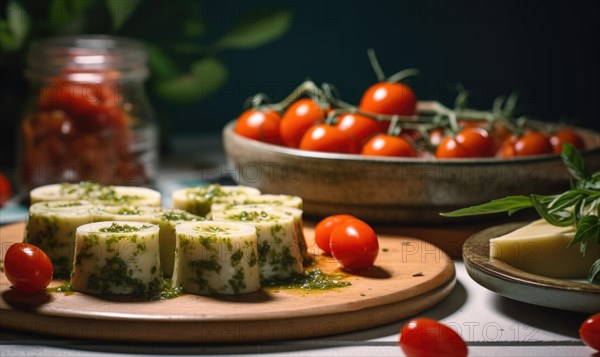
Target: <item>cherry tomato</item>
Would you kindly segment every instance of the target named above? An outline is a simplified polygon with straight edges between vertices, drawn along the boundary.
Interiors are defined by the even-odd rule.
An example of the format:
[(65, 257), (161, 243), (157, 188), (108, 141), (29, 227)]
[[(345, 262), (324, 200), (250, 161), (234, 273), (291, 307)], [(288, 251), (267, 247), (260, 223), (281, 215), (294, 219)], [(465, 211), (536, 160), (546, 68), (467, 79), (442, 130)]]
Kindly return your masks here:
[(415, 150), (407, 140), (401, 137), (386, 135), (388, 134), (379, 134), (367, 142), (364, 146), (361, 152), (362, 155), (377, 156), (406, 157), (416, 157), (417, 155)]
[(363, 145), (372, 137), (381, 131), (380, 128), (380, 123), (376, 120), (357, 114), (344, 114), (338, 117), (337, 127), (342, 131), (348, 134), (352, 139), (353, 146), (351, 151), (354, 153), (359, 153)]
[[(366, 90), (361, 99), (359, 106), (360, 109), (367, 112), (391, 115), (413, 115), (416, 111), (416, 104), (417, 100), (414, 91), (407, 85), (400, 83), (381, 82), (373, 85)], [(380, 122), (381, 131), (386, 131), (389, 126), (390, 122)]]
[(463, 129), (454, 137), (449, 136), (445, 137), (437, 147), (435, 154), (436, 157), (441, 159), (454, 158), (464, 158), (487, 157), (492, 156), (492, 140), (488, 132), (484, 129), (476, 127), (468, 127)]
[(354, 219), (355, 217), (350, 215), (344, 214), (339, 214), (326, 217), (317, 224), (315, 228), (315, 241), (318, 247), (323, 250), (325, 254), (330, 255), (331, 253), (330, 243), (331, 233), (334, 228), (339, 224), (349, 219)]
[(433, 129), (429, 134), (429, 141), (432, 146), (436, 147), (440, 144), (444, 137), (444, 131), (441, 129)]
[(519, 137), (515, 135), (511, 135), (502, 145), (499, 150), (498, 156), (504, 158), (548, 154), (553, 152), (553, 148), (548, 138), (543, 134), (537, 131), (531, 131)]
[(378, 254), (379, 248), (378, 237), (374, 230), (366, 223), (358, 219), (354, 218), (343, 221), (335, 226), (332, 231), (330, 241), (330, 247), (332, 255), (343, 269), (350, 270), (360, 270), (368, 268), (372, 266)]
[(580, 150), (585, 148), (585, 145), (581, 136), (572, 130), (568, 129), (562, 129), (554, 133), (550, 138), (550, 142), (553, 148), (553, 152), (557, 154), (561, 153), (563, 145), (568, 142), (573, 145), (576, 149)]
[(303, 150), (338, 153), (350, 153), (352, 148), (352, 141), (351, 137), (337, 127), (325, 124), (319, 124), (310, 128), (303, 136), (299, 145), (299, 148)]
[(581, 339), (585, 344), (598, 351), (600, 351), (600, 312), (591, 316), (582, 323), (579, 329), (579, 334)]
[(296, 148), (298, 147), (303, 136), (313, 125), (324, 121), (325, 117), (325, 111), (313, 100), (305, 98), (297, 101), (290, 106), (283, 115), (280, 125), (280, 131), (281, 137), (285, 145)]
[(254, 109), (250, 109), (242, 113), (238, 119), (234, 130), (238, 134), (245, 137), (260, 141), (278, 145), (283, 143), (282, 142), (279, 131), (281, 119), (279, 113), (272, 111), (262, 111)]
[(49, 284), (52, 280), (53, 270), (52, 264), (48, 256), (39, 247), (24, 243), (15, 243), (8, 248), (4, 260), (4, 271), (7, 278), (15, 289), (23, 292), (32, 293), (42, 292)]
[(119, 105), (121, 98), (108, 84), (101, 84), (63, 81), (59, 80), (46, 86), (42, 91), (38, 100), (40, 109), (45, 111), (60, 110), (64, 112), (75, 121), (75, 125), (82, 131), (89, 132), (98, 131), (108, 127), (121, 127), (125, 126), (127, 118), (124, 114), (122, 109)]
[(402, 327), (399, 340), (399, 344), (402, 350), (407, 356), (412, 357), (441, 356), (449, 356), (456, 357), (467, 356), (468, 349), (463, 339), (451, 328), (435, 320), (427, 318), (418, 318), (408, 322)]
[(0, 173), (0, 207), (3, 207), (6, 201), (12, 196), (12, 192), (11, 185), (7, 177), (2, 173)]

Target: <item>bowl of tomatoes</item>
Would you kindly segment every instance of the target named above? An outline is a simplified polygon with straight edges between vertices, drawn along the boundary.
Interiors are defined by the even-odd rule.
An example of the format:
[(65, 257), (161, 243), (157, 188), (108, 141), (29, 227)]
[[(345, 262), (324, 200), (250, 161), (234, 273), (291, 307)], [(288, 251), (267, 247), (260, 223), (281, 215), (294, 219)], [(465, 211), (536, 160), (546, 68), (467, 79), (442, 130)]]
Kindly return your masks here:
[(345, 213), (370, 221), (402, 223), (432, 223), (445, 221), (440, 213), (510, 195), (556, 193), (569, 187), (569, 174), (562, 163), (560, 152), (566, 142), (582, 152), (590, 173), (600, 169), (600, 134), (588, 129), (548, 123), (513, 115), (517, 96), (499, 97), (490, 112), (465, 108), (464, 92), (460, 92), (454, 108), (450, 109), (438, 102), (418, 100), (413, 90), (399, 81), (415, 71), (406, 69), (386, 78), (381, 74), (378, 82), (366, 90), (358, 105), (344, 102), (337, 94), (335, 87), (326, 83), (319, 87), (311, 81), (306, 81), (279, 103), (267, 103), (263, 94), (249, 98), (247, 109), (235, 120), (226, 125), (223, 131), (224, 149), (235, 180), (241, 184), (256, 187), (265, 192), (302, 196), (306, 214), (317, 216)]

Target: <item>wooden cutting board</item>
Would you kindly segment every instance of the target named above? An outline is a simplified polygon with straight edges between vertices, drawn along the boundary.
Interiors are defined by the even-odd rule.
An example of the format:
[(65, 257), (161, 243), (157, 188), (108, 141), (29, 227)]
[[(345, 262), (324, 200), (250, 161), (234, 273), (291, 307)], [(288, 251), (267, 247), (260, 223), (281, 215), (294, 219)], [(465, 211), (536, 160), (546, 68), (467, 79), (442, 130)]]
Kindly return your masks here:
[[(146, 301), (71, 293), (51, 293), (32, 296), (13, 290), (3, 273), (0, 279), (0, 327), (55, 336), (116, 341), (217, 343), (280, 340), (315, 337), (343, 333), (388, 324), (416, 314), (437, 304), (451, 292), (455, 283), (454, 264), (450, 257), (434, 245), (414, 238), (395, 235), (380, 235), (380, 252), (374, 267), (360, 275), (348, 274), (344, 279), (351, 282), (351, 286), (327, 291), (309, 292), (300, 290), (268, 289), (255, 293), (231, 297), (212, 297), (187, 294), (170, 300)], [(0, 227), (0, 241), (3, 257), (10, 244), (23, 240), (24, 222)], [(317, 256), (319, 268), (326, 272), (340, 272), (334, 259), (322, 256), (312, 241), (313, 231), (309, 226), (305, 231), (309, 246), (309, 252)], [(61, 281), (56, 281), (51, 285), (60, 285)]]

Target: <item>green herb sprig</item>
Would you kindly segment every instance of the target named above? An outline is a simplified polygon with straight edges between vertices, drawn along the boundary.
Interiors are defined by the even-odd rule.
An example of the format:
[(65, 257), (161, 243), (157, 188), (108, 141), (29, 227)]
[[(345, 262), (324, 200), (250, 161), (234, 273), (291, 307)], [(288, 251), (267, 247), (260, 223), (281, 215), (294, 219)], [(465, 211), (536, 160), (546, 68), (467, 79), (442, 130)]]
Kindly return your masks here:
[[(589, 176), (586, 172), (585, 161), (579, 152), (571, 145), (567, 143), (563, 147), (561, 154), (562, 160), (571, 176), (571, 189), (560, 194), (552, 195), (537, 195), (539, 194), (509, 196), (482, 204), (469, 207), (446, 213), (441, 213), (442, 216), (451, 217), (456, 217), (489, 214), (506, 212), (510, 215), (525, 208), (534, 208), (540, 216), (552, 225), (563, 227), (573, 226), (577, 229), (575, 235), (568, 247), (579, 243), (581, 253), (585, 254), (588, 242), (600, 243), (600, 170)], [(592, 265), (588, 278), (589, 283), (600, 284), (600, 258)]]

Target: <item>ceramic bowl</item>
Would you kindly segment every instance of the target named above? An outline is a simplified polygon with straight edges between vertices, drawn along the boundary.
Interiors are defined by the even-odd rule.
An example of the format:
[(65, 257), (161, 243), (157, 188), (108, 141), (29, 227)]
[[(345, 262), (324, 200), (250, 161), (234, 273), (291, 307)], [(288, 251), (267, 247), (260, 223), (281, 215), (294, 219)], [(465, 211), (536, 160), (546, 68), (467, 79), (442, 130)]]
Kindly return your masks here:
[[(304, 199), (304, 210), (306, 214), (319, 217), (339, 213), (348, 213), (369, 221), (397, 223), (448, 223), (449, 218), (441, 217), (439, 213), (485, 202), (508, 195), (537, 193), (542, 194), (558, 193), (568, 188), (569, 175), (558, 155), (544, 155), (511, 159), (486, 158), (441, 160), (420, 158), (393, 158), (314, 152), (295, 149), (263, 143), (237, 135), (234, 131), (235, 122), (230, 122), (223, 130), (223, 143), (229, 167), (235, 181), (241, 184), (255, 187), (266, 193), (298, 195)], [(586, 129), (578, 129), (588, 148), (583, 153), (590, 172), (600, 170), (600, 134)]]

